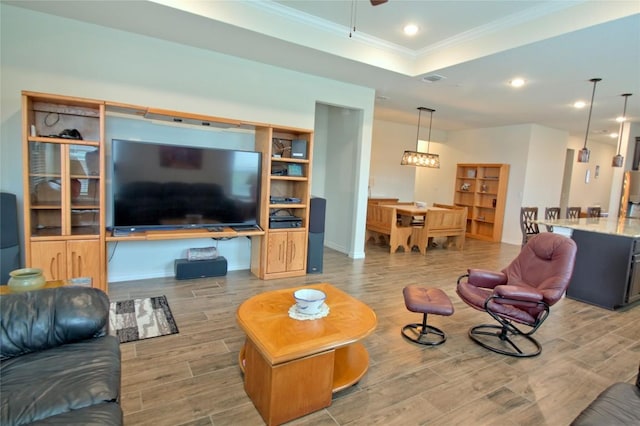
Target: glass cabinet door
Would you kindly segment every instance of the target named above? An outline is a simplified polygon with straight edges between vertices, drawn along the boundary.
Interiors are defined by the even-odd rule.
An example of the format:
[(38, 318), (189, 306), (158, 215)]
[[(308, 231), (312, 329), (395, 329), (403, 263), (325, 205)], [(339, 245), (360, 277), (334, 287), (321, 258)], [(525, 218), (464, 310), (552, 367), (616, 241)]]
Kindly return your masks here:
[(99, 147), (92, 146), (70, 144), (69, 149), (69, 162), (68, 185), (70, 193), (71, 235), (91, 235), (99, 233), (100, 215), (100, 189)]
[(29, 142), (29, 194), (31, 201), (31, 235), (36, 236), (57, 236), (62, 235), (62, 204), (63, 200), (62, 181), (62, 146), (56, 143), (34, 142)]
[(29, 187), (31, 203), (31, 235), (35, 237), (42, 236), (87, 235), (98, 235), (100, 223), (100, 181), (99, 150), (97, 146), (36, 141), (29, 141)]

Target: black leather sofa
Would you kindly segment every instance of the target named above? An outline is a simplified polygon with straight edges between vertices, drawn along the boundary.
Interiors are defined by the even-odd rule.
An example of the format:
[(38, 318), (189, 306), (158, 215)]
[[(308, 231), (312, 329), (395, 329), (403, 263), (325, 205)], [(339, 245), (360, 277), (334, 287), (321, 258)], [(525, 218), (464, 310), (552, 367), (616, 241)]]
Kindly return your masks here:
[(79, 287), (62, 287), (0, 296), (0, 424), (5, 426), (30, 424), (37, 425), (123, 425), (123, 415), (119, 403), (121, 376), (121, 367), (119, 343), (115, 337), (108, 335), (109, 300), (106, 294), (98, 289)]
[(582, 411), (579, 415), (571, 424), (571, 426), (617, 426), (640, 425), (640, 366), (635, 385), (630, 383), (616, 383), (610, 386), (606, 389), (586, 408)]

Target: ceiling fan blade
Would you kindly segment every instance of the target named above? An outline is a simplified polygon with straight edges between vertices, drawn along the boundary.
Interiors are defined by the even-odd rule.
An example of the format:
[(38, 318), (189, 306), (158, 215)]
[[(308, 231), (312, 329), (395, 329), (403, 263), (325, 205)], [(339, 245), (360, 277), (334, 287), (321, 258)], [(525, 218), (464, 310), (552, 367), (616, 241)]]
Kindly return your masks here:
[(389, 0), (370, 0), (370, 3), (374, 6), (375, 6), (386, 3)]

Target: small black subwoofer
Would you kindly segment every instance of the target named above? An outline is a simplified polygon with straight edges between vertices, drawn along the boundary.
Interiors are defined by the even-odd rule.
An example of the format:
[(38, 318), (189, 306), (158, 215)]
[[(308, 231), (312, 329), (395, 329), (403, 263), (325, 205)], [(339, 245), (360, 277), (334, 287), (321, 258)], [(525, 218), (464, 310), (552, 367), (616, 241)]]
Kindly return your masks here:
[(208, 260), (189, 261), (186, 259), (176, 259), (174, 264), (175, 276), (176, 280), (182, 280), (200, 278), (222, 276), (227, 275), (227, 260), (222, 256), (218, 256), (217, 258)]

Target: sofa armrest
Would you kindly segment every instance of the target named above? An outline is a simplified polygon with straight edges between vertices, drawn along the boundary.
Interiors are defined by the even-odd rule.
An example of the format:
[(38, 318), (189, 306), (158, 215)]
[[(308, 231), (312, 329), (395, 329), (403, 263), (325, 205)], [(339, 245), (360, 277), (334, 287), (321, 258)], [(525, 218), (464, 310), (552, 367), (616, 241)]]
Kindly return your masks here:
[(4, 295), (0, 297), (0, 357), (4, 359), (51, 348), (64, 344), (103, 336), (108, 333), (109, 301), (105, 293), (95, 288), (77, 287), (71, 286)]

